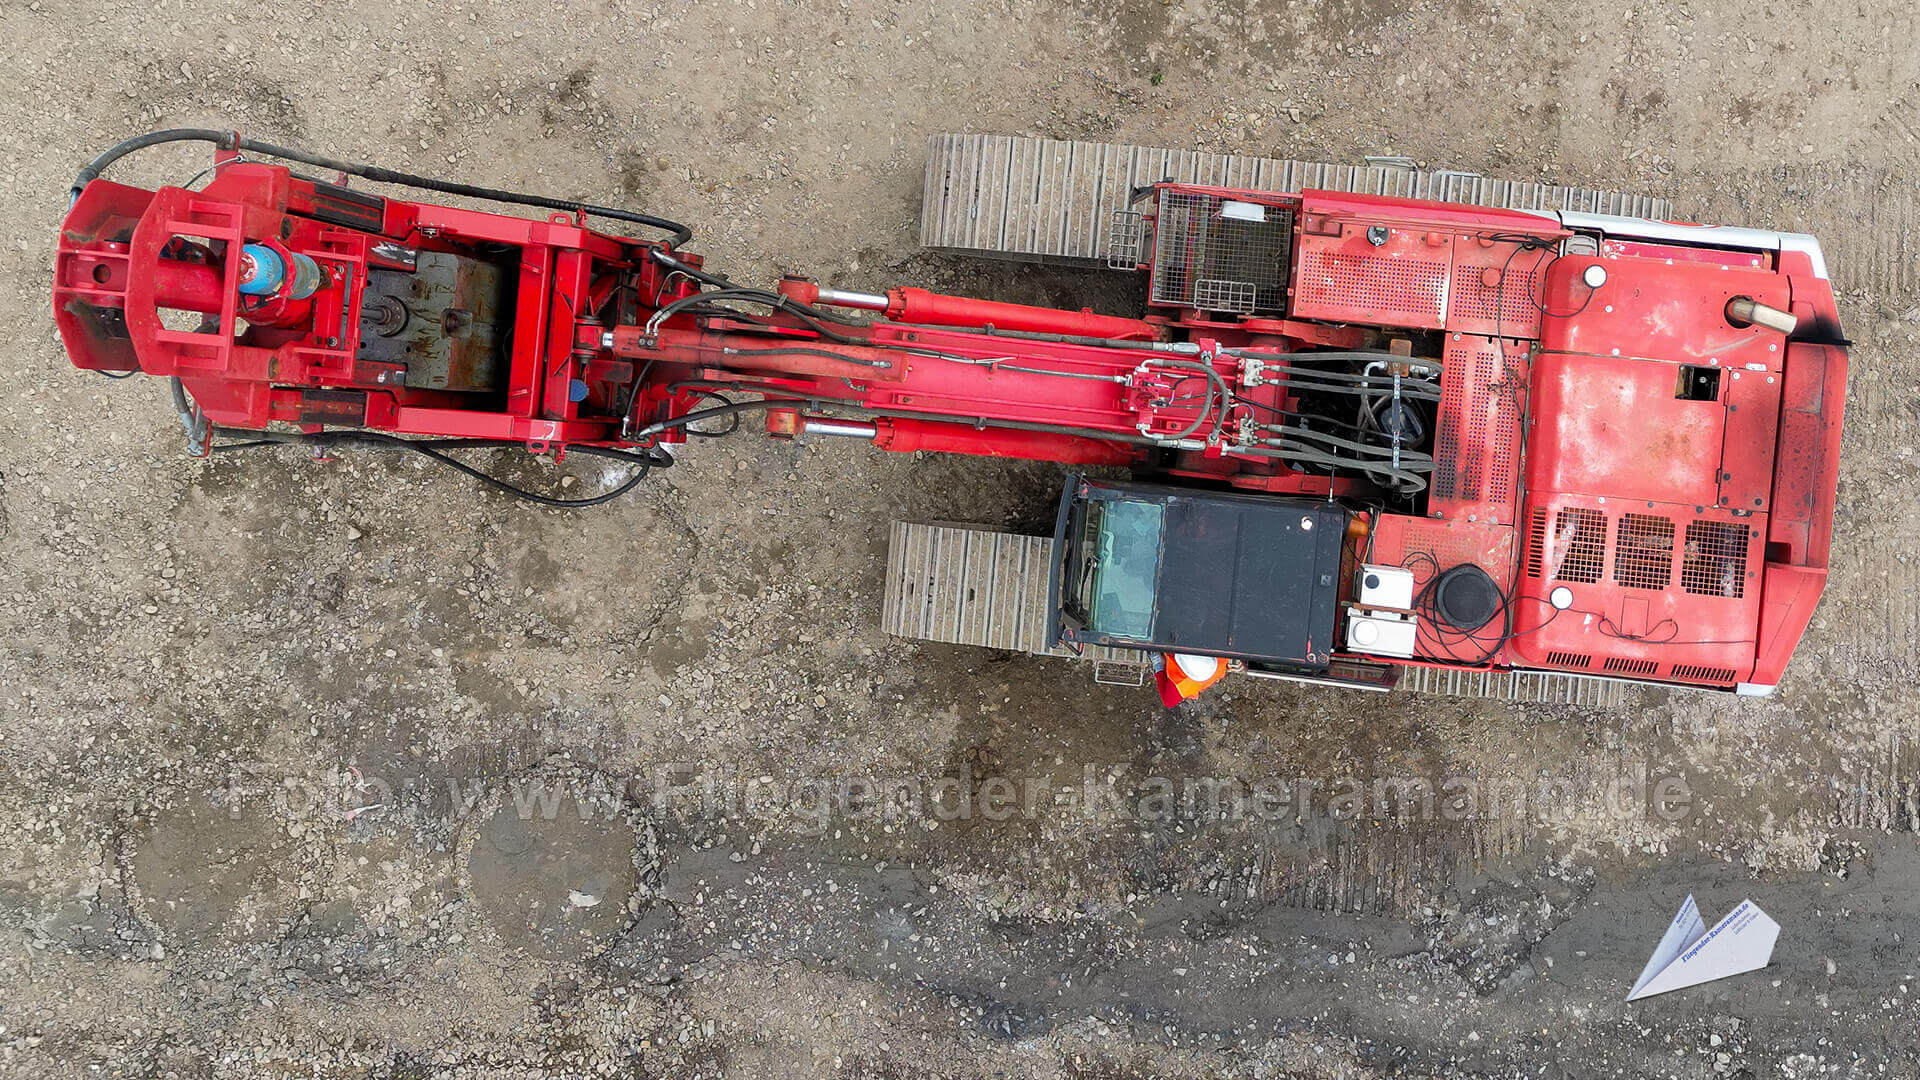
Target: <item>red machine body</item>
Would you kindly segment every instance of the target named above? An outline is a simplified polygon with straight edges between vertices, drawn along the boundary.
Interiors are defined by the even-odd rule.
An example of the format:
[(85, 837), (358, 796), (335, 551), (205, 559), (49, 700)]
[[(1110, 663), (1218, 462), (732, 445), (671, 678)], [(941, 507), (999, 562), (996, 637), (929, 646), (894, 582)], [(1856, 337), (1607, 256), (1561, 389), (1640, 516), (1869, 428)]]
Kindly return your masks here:
[[(880, 447), (1135, 467), (1193, 486), (1349, 500), (1356, 508), (1351, 565), (1408, 568), (1426, 584), (1453, 566), (1478, 565), (1500, 589), (1503, 619), (1467, 633), (1424, 618), (1410, 655), (1342, 652), (1355, 665), (1558, 670), (1727, 689), (1776, 683), (1825, 583), (1847, 358), (1819, 248), (1804, 236), (1560, 213), (1533, 213), (1313, 191), (1293, 196), (1165, 184), (1144, 195), (1137, 260), (1148, 290), (1144, 317), (1036, 308), (897, 288), (885, 294), (846, 293), (790, 278), (776, 292), (737, 288), (663, 242), (597, 232), (576, 212), (534, 220), (376, 196), (223, 153), (206, 188), (148, 191), (97, 180), (83, 185), (61, 231), (53, 310), (70, 357), (81, 369), (177, 377), (198, 420), (217, 429), (353, 430), (511, 442), (536, 452), (676, 444), (711, 416), (760, 409), (772, 436), (853, 435)], [(317, 267), (317, 289), (240, 292), (242, 254), (260, 249)]]

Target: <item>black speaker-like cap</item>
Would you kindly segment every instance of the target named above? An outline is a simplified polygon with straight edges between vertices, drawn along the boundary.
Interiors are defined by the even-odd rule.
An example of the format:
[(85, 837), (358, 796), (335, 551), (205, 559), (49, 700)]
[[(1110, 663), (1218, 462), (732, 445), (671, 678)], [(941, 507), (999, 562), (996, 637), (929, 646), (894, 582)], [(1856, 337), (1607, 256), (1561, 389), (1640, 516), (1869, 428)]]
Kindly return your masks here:
[(1434, 583), (1433, 610), (1441, 622), (1459, 631), (1472, 632), (1484, 627), (1500, 610), (1505, 600), (1493, 579), (1478, 565), (1466, 563), (1445, 570)]

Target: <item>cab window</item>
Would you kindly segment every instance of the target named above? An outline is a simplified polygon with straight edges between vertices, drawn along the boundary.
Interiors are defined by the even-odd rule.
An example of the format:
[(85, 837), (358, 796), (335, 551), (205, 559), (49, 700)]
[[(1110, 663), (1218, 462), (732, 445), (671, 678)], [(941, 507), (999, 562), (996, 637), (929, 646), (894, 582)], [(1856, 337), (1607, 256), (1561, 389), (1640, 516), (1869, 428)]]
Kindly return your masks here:
[(1096, 500), (1085, 504), (1085, 513), (1074, 541), (1073, 559), (1075, 612), (1094, 634), (1145, 641), (1151, 637), (1164, 507), (1158, 503), (1127, 500)]

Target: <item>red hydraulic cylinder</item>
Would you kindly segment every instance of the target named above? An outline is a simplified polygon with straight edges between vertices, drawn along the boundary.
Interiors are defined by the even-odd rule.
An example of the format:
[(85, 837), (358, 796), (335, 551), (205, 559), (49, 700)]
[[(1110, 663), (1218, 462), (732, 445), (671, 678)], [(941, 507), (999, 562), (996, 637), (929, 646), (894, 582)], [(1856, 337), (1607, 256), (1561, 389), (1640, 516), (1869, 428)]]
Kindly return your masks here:
[(1120, 340), (1158, 340), (1161, 329), (1144, 320), (1095, 314), (1089, 309), (1070, 311), (940, 294), (913, 287), (894, 288), (884, 296), (823, 288), (804, 279), (789, 277), (780, 284), (781, 293), (808, 305), (818, 303), (885, 312), (886, 317), (897, 322), (972, 328), (992, 327), (1001, 330)]
[(902, 354), (880, 349), (809, 339), (784, 344), (778, 340), (718, 332), (664, 328), (650, 344), (642, 326), (617, 326), (611, 332), (610, 351), (625, 359), (664, 358), (668, 361), (741, 370), (871, 381), (900, 379), (904, 373)]
[(970, 425), (904, 418), (880, 418), (872, 421), (875, 431), (871, 442), (882, 449), (899, 453), (920, 450), (1086, 465), (1127, 465), (1140, 457), (1140, 448), (1131, 444), (1081, 436), (999, 427), (978, 428)]
[(939, 294), (918, 288), (905, 287), (889, 290), (886, 315), (894, 321), (965, 327), (993, 326), (997, 329), (1115, 339), (1153, 340), (1159, 335), (1156, 327), (1142, 320), (1094, 314), (1090, 310), (1070, 311)]
[(151, 265), (155, 285), (155, 302), (161, 307), (217, 314), (222, 308), (226, 292), (220, 271), (211, 266), (162, 258)]

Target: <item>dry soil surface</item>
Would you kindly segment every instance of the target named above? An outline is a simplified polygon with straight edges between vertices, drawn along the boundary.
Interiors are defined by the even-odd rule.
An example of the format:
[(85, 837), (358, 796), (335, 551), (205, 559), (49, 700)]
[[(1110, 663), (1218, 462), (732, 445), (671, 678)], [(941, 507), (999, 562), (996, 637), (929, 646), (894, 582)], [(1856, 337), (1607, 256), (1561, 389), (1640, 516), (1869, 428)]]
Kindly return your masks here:
[[(1914, 8), (1893, 0), (1808, 7), (1751, 0), (1047, 3), (446, 2), (1, 2), (0, 257), (0, 731), (0, 1069), (18, 1076), (1848, 1076), (1916, 1075), (1916, 671), (1920, 522), (1912, 381), (1920, 290), (1913, 254), (1920, 64)], [(1045, 303), (1124, 298), (1109, 275), (979, 264), (920, 253), (915, 237), (925, 137), (940, 130), (1037, 134), (1333, 160), (1395, 152), (1437, 166), (1665, 194), (1688, 218), (1811, 231), (1825, 239), (1855, 352), (1832, 586), (1788, 679), (1771, 701), (1644, 693), (1617, 711), (1239, 684), (1174, 712), (1068, 664), (890, 640), (876, 631), (887, 522), (901, 516), (1023, 525), (1042, 518), (1058, 469), (742, 439), (698, 444), (631, 498), (587, 513), (532, 509), (423, 464), (364, 454), (187, 460), (162, 387), (68, 368), (49, 320), (50, 251), (72, 173), (98, 149), (148, 128), (208, 124), (418, 172), (645, 209), (693, 223), (711, 264), (745, 280), (799, 271), (854, 288), (914, 283)], [(1669, 913), (1691, 891), (1712, 917), (1750, 895), (1786, 926), (1769, 971), (1631, 1006), (1621, 1000)], [(1321, 792), (1446, 778), (1562, 791), (1515, 814), (1494, 797), (1358, 812)], [(1282, 778), (1315, 786), (1285, 812), (1232, 821), (1184, 799), (1200, 777)], [(113, 176), (147, 186), (191, 177), (205, 152), (174, 147), (123, 163)], [(554, 466), (501, 460), (524, 483), (559, 483)], [(1655, 786), (1678, 780), (1682, 813), (1654, 812)], [(587, 462), (572, 491), (610, 480)]]

